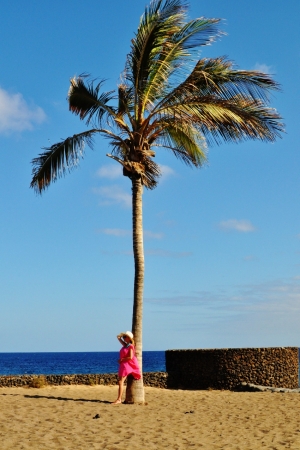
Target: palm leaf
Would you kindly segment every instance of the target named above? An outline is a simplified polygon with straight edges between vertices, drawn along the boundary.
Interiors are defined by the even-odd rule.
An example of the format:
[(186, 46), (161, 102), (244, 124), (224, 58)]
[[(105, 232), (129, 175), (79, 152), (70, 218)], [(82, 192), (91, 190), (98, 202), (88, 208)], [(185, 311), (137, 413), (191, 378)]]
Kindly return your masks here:
[(178, 103), (190, 96), (199, 96), (216, 95), (220, 98), (227, 100), (238, 95), (247, 98), (251, 97), (254, 101), (258, 99), (268, 102), (268, 94), (270, 90), (279, 90), (279, 85), (269, 75), (256, 71), (251, 71), (233, 70), (231, 61), (226, 61), (225, 58), (217, 58), (213, 59), (200, 59), (187, 79), (169, 93), (156, 107), (152, 113), (162, 105), (174, 102)]
[(208, 45), (215, 41), (215, 39), (223, 33), (219, 31), (216, 26), (221, 20), (213, 18), (211, 19), (200, 17), (189, 22), (182, 27), (180, 31), (175, 34), (172, 39), (175, 43), (179, 44), (183, 49), (187, 50), (191, 50), (196, 48), (198, 52), (200, 46)]
[(268, 94), (270, 90), (278, 90), (280, 87), (269, 75), (256, 71), (234, 70), (232, 62), (227, 60), (223, 57), (211, 59), (203, 59), (198, 62), (191, 80), (203, 95), (217, 94), (224, 99), (228, 99), (237, 95), (242, 96), (246, 98), (250, 97), (255, 100), (259, 99), (268, 102)]
[(161, 52), (166, 37), (171, 35), (180, 30), (182, 23), (186, 7), (180, 0), (153, 0), (148, 8), (146, 7), (145, 13), (142, 17), (136, 36), (132, 41), (131, 51), (127, 58), (125, 77), (133, 84), (136, 94), (135, 101), (136, 105), (138, 97), (143, 91), (153, 64)]
[(245, 139), (259, 139), (265, 141), (274, 141), (280, 134), (284, 130), (283, 125), (280, 121), (281, 117), (274, 109), (266, 107), (264, 103), (260, 100), (254, 100), (250, 97), (248, 99), (241, 95), (233, 97), (227, 100), (211, 95), (206, 96), (192, 96), (185, 99), (178, 99), (173, 103), (165, 105), (156, 112), (156, 116), (173, 118), (180, 121), (184, 121), (191, 126), (194, 125), (203, 132), (206, 138), (212, 133), (213, 140), (220, 144), (220, 137), (226, 141), (237, 141)]
[(34, 188), (36, 192), (40, 193), (48, 187), (52, 181), (54, 182), (65, 174), (67, 170), (69, 171), (78, 165), (79, 158), (83, 156), (85, 143), (92, 148), (93, 142), (93, 135), (99, 131), (96, 128), (79, 134), (74, 135), (61, 142), (55, 144), (48, 148), (44, 148), (45, 152), (41, 153), (38, 157), (32, 160), (33, 169), (32, 172), (32, 179), (30, 187)]
[(146, 108), (148, 103), (151, 105), (158, 99), (162, 97), (166, 94), (165, 87), (168, 86), (170, 76), (176, 68), (177, 70), (185, 59), (190, 56), (190, 50), (209, 44), (220, 35), (216, 25), (221, 19), (212, 19), (200, 18), (190, 22), (183, 26), (179, 32), (174, 33), (171, 39), (166, 40), (163, 50), (152, 66), (152, 70), (149, 74), (148, 81), (143, 94), (142, 107), (142, 111)]
[(214, 141), (219, 144), (222, 140), (236, 142), (249, 139), (256, 139), (273, 142), (280, 134), (283, 130), (283, 124), (279, 121), (281, 118), (275, 110), (271, 108), (265, 107), (261, 101), (247, 100), (242, 97), (238, 97), (230, 100), (220, 100), (209, 97), (202, 99), (202, 102), (189, 102), (185, 105), (182, 105), (181, 113), (186, 117), (199, 128), (207, 139), (213, 138)]
[(168, 119), (165, 118), (156, 122), (152, 132), (148, 139), (150, 144), (156, 146), (161, 146), (170, 149), (178, 159), (182, 160), (185, 164), (200, 167), (206, 160), (205, 150), (206, 146), (205, 140), (197, 128), (182, 120), (170, 118)]
[(122, 115), (126, 114), (130, 117), (134, 109), (134, 98), (133, 91), (132, 87), (129, 87), (125, 84), (120, 84), (118, 87), (118, 115)]
[(186, 164), (191, 163), (197, 167), (201, 167), (206, 160), (205, 147), (205, 141), (203, 137), (195, 127), (182, 127), (180, 123), (174, 123), (169, 124), (165, 131), (166, 138), (172, 142), (175, 146), (173, 150), (174, 155), (178, 158), (183, 160)]
[(132, 87), (129, 87), (125, 84), (120, 84), (118, 87), (118, 108), (117, 115), (115, 119), (116, 124), (119, 125), (120, 129), (124, 131), (125, 129), (128, 133), (130, 132), (129, 128), (126, 123), (126, 118), (128, 119), (130, 124), (133, 129), (135, 125), (133, 114), (134, 116), (134, 96)]
[(107, 103), (116, 97), (112, 95), (115, 91), (100, 93), (100, 89), (104, 81), (100, 81), (95, 87), (92, 80), (85, 85), (83, 78), (87, 75), (82, 75), (77, 78), (75, 77), (70, 80), (71, 85), (68, 93), (69, 109), (83, 120), (85, 118), (88, 125), (93, 118), (98, 122), (99, 126), (102, 126), (102, 120), (105, 115), (115, 117), (116, 113), (115, 109), (107, 105)]

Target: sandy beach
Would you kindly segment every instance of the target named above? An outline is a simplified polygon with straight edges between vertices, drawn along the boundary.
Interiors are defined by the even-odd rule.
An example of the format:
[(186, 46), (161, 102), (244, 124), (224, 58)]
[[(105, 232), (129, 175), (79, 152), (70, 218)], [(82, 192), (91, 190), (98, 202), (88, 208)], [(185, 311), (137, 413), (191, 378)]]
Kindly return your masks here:
[[(155, 388), (146, 388), (146, 405), (111, 405), (117, 394), (117, 386), (63, 386), (37, 389), (27, 388), (1, 388), (0, 393), (0, 446), (1, 450), (12, 449), (54, 449), (58, 450), (119, 449), (208, 449), (248, 450), (255, 449), (300, 449), (300, 394), (290, 393), (273, 393), (267, 392), (241, 393), (226, 391), (197, 391), (167, 390)], [(92, 419), (98, 414), (100, 418)]]

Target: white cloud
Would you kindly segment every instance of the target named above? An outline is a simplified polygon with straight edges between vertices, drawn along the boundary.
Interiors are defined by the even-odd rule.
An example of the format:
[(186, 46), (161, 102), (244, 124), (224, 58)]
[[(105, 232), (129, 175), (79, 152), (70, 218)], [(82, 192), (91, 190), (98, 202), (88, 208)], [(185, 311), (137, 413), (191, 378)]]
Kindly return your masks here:
[[(272, 347), (299, 346), (300, 296), (300, 281), (290, 278), (283, 280), (272, 280), (265, 282), (240, 286), (221, 286), (209, 291), (186, 291), (179, 294), (171, 291), (151, 297), (145, 298), (146, 303), (152, 304), (151, 309), (163, 318), (167, 315), (174, 331), (174, 337), (181, 332), (180, 341), (181, 347), (174, 348), (219, 348), (242, 347)], [(184, 340), (187, 334), (188, 339)]]
[(256, 229), (250, 221), (246, 220), (229, 219), (225, 221), (221, 221), (218, 225), (219, 228), (225, 231), (236, 231), (246, 233), (255, 231)]
[[(97, 230), (100, 232), (104, 234), (109, 235), (120, 237), (131, 236), (132, 234), (132, 230), (128, 230), (116, 228), (104, 228), (106, 229)], [(144, 237), (147, 239), (160, 239), (164, 236), (163, 235), (162, 233), (155, 233), (151, 231), (147, 230), (144, 230)]]
[(162, 179), (163, 177), (164, 179), (170, 176), (175, 175), (175, 171), (170, 167), (166, 165), (159, 165), (162, 175)]
[(170, 305), (181, 305), (185, 306), (192, 305), (197, 305), (213, 314), (215, 312), (219, 312), (221, 316), (263, 314), (266, 318), (269, 313), (270, 318), (275, 316), (282, 317), (294, 313), (300, 314), (300, 285), (298, 276), (284, 280), (274, 280), (251, 285), (235, 286), (231, 290), (221, 289), (213, 291), (198, 291), (167, 297), (148, 298), (148, 302)]
[(250, 261), (248, 262), (253, 261), (257, 261), (258, 259), (256, 256), (252, 255), (247, 255), (245, 256), (244, 256), (243, 260), (246, 261)]
[(157, 232), (153, 232), (148, 230), (144, 230), (144, 238), (149, 239), (162, 239), (163, 237), (163, 233)]
[(132, 198), (130, 194), (117, 185), (113, 185), (109, 186), (105, 186), (98, 188), (93, 188), (93, 192), (103, 198), (100, 203), (102, 205), (118, 204), (126, 208), (130, 208), (132, 204)]
[(105, 165), (100, 168), (97, 172), (96, 175), (102, 178), (115, 179), (119, 178), (123, 176), (122, 170), (122, 166), (118, 163), (114, 163), (116, 164)]
[(266, 74), (270, 74), (274, 73), (272, 66), (269, 66), (265, 64), (256, 63), (254, 67), (254, 70), (265, 73)]
[(230, 298), (236, 303), (235, 308), (242, 311), (261, 311), (283, 314), (288, 309), (288, 305), (292, 306), (293, 310), (295, 307), (300, 312), (300, 288), (299, 283), (295, 280), (289, 279), (291, 280), (284, 281), (278, 280), (245, 286), (240, 288), (236, 294)]
[(131, 235), (131, 231), (129, 230), (114, 228), (105, 228), (98, 231), (104, 234), (113, 236), (122, 237)]
[(46, 119), (46, 115), (43, 109), (33, 104), (29, 105), (25, 101), (21, 93), (11, 94), (0, 87), (0, 133), (4, 133), (16, 131), (19, 132), (26, 130), (33, 130), (34, 125), (42, 123)]

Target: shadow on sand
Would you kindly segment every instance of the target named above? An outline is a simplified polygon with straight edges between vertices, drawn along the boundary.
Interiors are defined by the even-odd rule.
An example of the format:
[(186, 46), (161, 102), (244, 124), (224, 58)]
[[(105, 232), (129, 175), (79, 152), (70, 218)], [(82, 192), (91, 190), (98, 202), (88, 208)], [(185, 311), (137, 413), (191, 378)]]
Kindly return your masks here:
[[(52, 396), (34, 395), (30, 395), (26, 394), (28, 395), (22, 395), (26, 398), (46, 399), (53, 400), (65, 401), (84, 402), (89, 402), (98, 403), (111, 404), (111, 402), (109, 401), (104, 400), (88, 399), (76, 398), (58, 397)], [(1, 395), (11, 395), (16, 396), (21, 395), (23, 394), (10, 394), (2, 393), (4, 394), (0, 394)]]

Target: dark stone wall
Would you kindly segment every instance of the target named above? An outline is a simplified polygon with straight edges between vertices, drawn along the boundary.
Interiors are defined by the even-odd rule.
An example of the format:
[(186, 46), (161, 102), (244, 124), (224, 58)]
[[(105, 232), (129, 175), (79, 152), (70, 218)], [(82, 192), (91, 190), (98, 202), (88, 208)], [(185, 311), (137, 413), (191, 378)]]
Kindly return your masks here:
[(189, 350), (170, 350), (166, 351), (166, 370), (168, 374), (168, 378), (167, 387), (177, 389), (206, 389), (210, 388), (217, 389), (234, 389), (243, 382), (266, 386), (279, 387), (294, 389), (298, 388), (298, 347), (286, 347), (284, 348), (250, 348), (228, 349), (217, 349), (205, 350), (201, 349)]
[[(88, 385), (95, 385), (99, 384), (104, 385), (114, 385), (118, 384), (118, 378), (117, 374), (81, 374), (77, 375), (40, 375), (0, 376), (0, 387), (35, 387), (39, 384), (58, 386), (59, 385), (77, 385), (81, 384)], [(164, 372), (150, 372), (146, 373), (143, 373), (144, 386), (149, 386), (163, 388), (167, 388), (167, 374)]]

